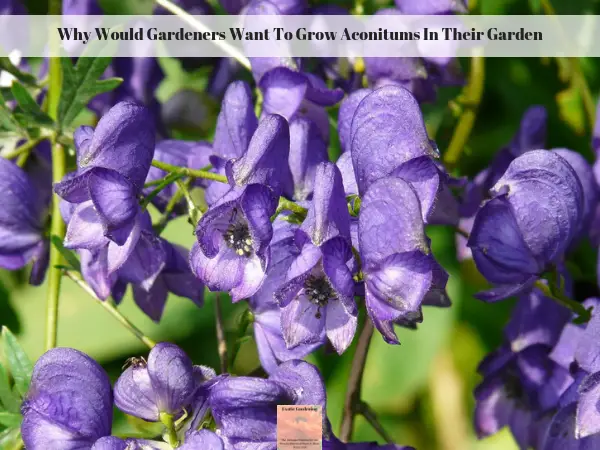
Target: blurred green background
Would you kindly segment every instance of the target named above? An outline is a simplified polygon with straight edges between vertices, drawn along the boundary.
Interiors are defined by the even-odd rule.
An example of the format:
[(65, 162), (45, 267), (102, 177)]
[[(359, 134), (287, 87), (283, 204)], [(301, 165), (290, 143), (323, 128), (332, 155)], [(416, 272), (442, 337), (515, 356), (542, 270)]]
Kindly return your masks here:
[[(428, 231), (437, 257), (451, 275), (447, 289), (454, 305), (448, 309), (425, 308), (423, 323), (417, 331), (399, 329), (400, 346), (389, 346), (376, 334), (372, 340), (363, 385), (363, 397), (378, 413), (383, 424), (399, 444), (412, 445), (421, 450), (512, 449), (517, 447), (507, 430), (479, 442), (473, 434), (472, 415), (474, 404), (472, 391), (480, 380), (475, 368), (483, 356), (501, 343), (503, 330), (514, 301), (490, 305), (475, 300), (472, 295), (486, 286), (471, 264), (458, 266), (455, 258), (454, 235), (450, 229), (432, 226)], [(460, 175), (473, 175), (484, 167), (499, 148), (509, 142), (518, 127), (522, 113), (532, 104), (544, 105), (549, 112), (548, 147), (566, 147), (579, 151), (591, 162), (590, 134), (578, 89), (570, 81), (567, 61), (535, 59), (496, 59), (485, 60), (485, 89), (474, 129), (458, 168)], [(143, 355), (148, 351), (98, 305), (68, 279), (64, 279), (60, 308), (58, 345), (74, 347), (89, 354), (103, 364), (113, 379), (117, 377), (125, 360), (130, 356)], [(152, 339), (176, 342), (188, 352), (195, 363), (218, 367), (212, 294), (207, 293), (205, 307), (199, 310), (188, 300), (170, 296), (161, 325), (154, 324), (139, 311), (129, 293), (119, 309)], [(6, 325), (15, 333), (31, 358), (36, 359), (43, 352), (46, 286), (32, 288), (26, 284), (27, 273), (0, 273), (0, 325)], [(321, 350), (308, 359), (321, 368), (328, 390), (328, 413), (336, 432), (339, 428), (348, 374), (352, 363), (354, 345), (341, 357)], [(460, 88), (442, 89), (436, 104), (423, 106), (425, 117), (442, 153), (450, 140), (456, 121), (447, 104), (461, 92)], [(167, 76), (157, 93), (163, 103), (182, 88), (193, 89), (201, 102), (205, 100), (202, 91), (208, 72), (204, 69), (191, 73), (184, 72), (176, 60), (164, 59), (160, 62)], [(533, 0), (479, 0), (473, 11), (484, 14), (526, 14), (539, 11), (540, 2)], [(583, 298), (595, 292), (595, 249), (583, 246), (576, 255), (579, 268), (576, 296)], [(600, 13), (600, 0), (556, 0), (552, 3), (559, 14)], [(164, 233), (165, 238), (190, 248), (194, 240), (191, 227), (183, 217), (169, 224)], [(236, 367), (236, 373), (250, 373), (259, 367), (254, 343), (251, 337), (242, 344)], [(108, 13), (147, 13), (152, 7), (152, 1), (101, 1)], [(595, 99), (600, 85), (600, 60), (581, 60), (581, 66)], [(210, 138), (216, 118), (215, 106), (208, 104), (201, 120), (204, 126), (186, 138)], [(245, 306), (227, 303), (224, 312), (229, 343), (234, 343), (237, 319)], [(118, 413), (115, 424), (115, 434), (135, 434), (143, 425)], [(359, 416), (353, 440), (382, 440)], [(31, 0), (29, 4), (31, 13), (44, 13), (44, 4)], [(367, 11), (373, 11), (389, 2), (367, 2)], [(332, 153), (337, 154), (335, 138), (332, 143)], [(463, 66), (468, 73), (469, 61), (465, 59)], [(334, 1), (348, 5), (348, 1)]]

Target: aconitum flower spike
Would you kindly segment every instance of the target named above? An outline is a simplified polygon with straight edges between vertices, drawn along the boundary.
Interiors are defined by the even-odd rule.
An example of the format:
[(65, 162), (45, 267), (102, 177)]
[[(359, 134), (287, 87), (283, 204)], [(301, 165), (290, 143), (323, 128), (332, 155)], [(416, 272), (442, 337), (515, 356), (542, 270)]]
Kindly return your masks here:
[(134, 362), (118, 379), (114, 387), (115, 405), (124, 412), (148, 421), (158, 421), (161, 413), (177, 415), (189, 404), (195, 391), (196, 387), (192, 363), (188, 356), (176, 345), (168, 343), (159, 343), (150, 351), (147, 363), (143, 361)]
[(373, 182), (390, 175), (398, 176), (409, 181), (419, 196), (424, 221), (433, 213), (438, 193), (445, 177), (436, 164), (433, 158), (437, 158), (438, 154), (434, 143), (429, 139), (418, 103), (413, 95), (406, 89), (396, 86), (385, 86), (366, 96), (357, 107), (352, 121), (350, 137), (352, 158), (359, 192), (362, 196)]
[(493, 198), (482, 207), (477, 214), (468, 243), (479, 271), (491, 282), (498, 286), (494, 289), (478, 294), (482, 300), (495, 301), (520, 293), (529, 288), (550, 265), (557, 262), (571, 242), (577, 231), (583, 212), (583, 195), (581, 183), (571, 165), (556, 153), (544, 150), (528, 151), (514, 160), (490, 192)]
[(445, 296), (445, 288), (448, 276), (444, 270), (434, 259), (429, 248), (429, 241), (424, 232), (424, 226), (417, 194), (410, 184), (400, 178), (387, 177), (373, 183), (362, 198), (358, 231), (359, 249), (362, 259), (367, 311), (371, 319), (388, 343), (398, 343), (393, 327), (393, 323), (408, 318), (418, 317), (421, 306), (429, 296), (436, 300)]
[(255, 339), (261, 364), (267, 373), (273, 373), (282, 362), (294, 359), (302, 359), (318, 347), (321, 343), (309, 345), (299, 345), (291, 349), (287, 348), (281, 329), (281, 312), (274, 296), (275, 292), (285, 281), (286, 275), (291, 265), (299, 254), (293, 237), (294, 225), (277, 219), (274, 223), (274, 227), (285, 228), (290, 230), (276, 230), (274, 235), (284, 235), (283, 239), (277, 241), (275, 236), (271, 245), (271, 260), (265, 280), (258, 292), (250, 298), (250, 307), (254, 317), (253, 327)]
[(0, 157), (0, 188), (2, 192), (0, 199), (0, 267), (10, 270), (15, 270), (23, 267), (30, 262), (34, 262), (30, 280), (31, 284), (36, 285), (42, 283), (48, 263), (48, 244), (44, 237), (44, 231), (47, 214), (47, 206), (41, 193), (26, 173), (19, 167), (10, 161)]
[(339, 354), (343, 353), (351, 343), (357, 324), (357, 309), (354, 299), (354, 283), (349, 265), (353, 258), (350, 240), (350, 218), (346, 204), (341, 175), (338, 168), (332, 163), (322, 163), (317, 167), (313, 199), (306, 218), (296, 234), (296, 243), (302, 251), (292, 264), (286, 276), (286, 280), (275, 293), (282, 311), (282, 331), (289, 349), (301, 344), (309, 345), (321, 343), (325, 334)]
[(22, 406), (23, 421), (21, 430), (23, 441), (28, 449), (33, 450), (59, 449), (64, 450), (78, 450), (92, 447), (95, 441), (111, 434), (113, 397), (109, 378), (101, 366), (85, 354), (71, 348), (56, 348), (46, 352), (35, 364), (31, 381), (30, 389)]
[(209, 401), (217, 427), (217, 432), (231, 443), (234, 448), (263, 449), (276, 449), (276, 437), (277, 405), (314, 405), (321, 406), (325, 412), (326, 396), (323, 381), (317, 369), (304, 361), (293, 360), (284, 363), (266, 379), (246, 377), (229, 377), (222, 380), (211, 389)]
[[(100, 245), (96, 240), (105, 237), (113, 241), (120, 246), (124, 245), (130, 236), (140, 213), (137, 197), (143, 188), (151, 163), (154, 151), (154, 129), (152, 119), (147, 109), (129, 102), (122, 102), (113, 107), (99, 122), (95, 130), (90, 127), (80, 127), (76, 132), (74, 137), (77, 150), (77, 170), (55, 185), (55, 191), (66, 201), (79, 204), (73, 216), (85, 217), (84, 222), (95, 226), (81, 227), (82, 222), (71, 221), (67, 233), (72, 248), (93, 248)], [(97, 233), (95, 227), (100, 227), (103, 232)]]
[(234, 302), (252, 296), (260, 287), (265, 277), (269, 258), (269, 246), (273, 233), (270, 217), (275, 213), (280, 193), (292, 191), (292, 180), (288, 165), (289, 147), (289, 129), (284, 117), (272, 115), (262, 119), (249, 144), (248, 150), (242, 157), (228, 161), (226, 169), (232, 189), (208, 210), (199, 221), (196, 231), (197, 240), (190, 253), (190, 266), (198, 278), (211, 290), (229, 291)]
[[(197, 142), (174, 140), (164, 140), (157, 143), (154, 153), (154, 159), (169, 164), (180, 167), (195, 169), (201, 169), (210, 164), (210, 158), (212, 151), (210, 144), (203, 142)], [(164, 211), (165, 207), (178, 189), (177, 185), (174, 183), (167, 186), (154, 198), (152, 202), (160, 211)], [(151, 165), (146, 178), (145, 183), (149, 183), (163, 178), (168, 174), (163, 170)], [(195, 185), (202, 187), (207, 187), (207, 180), (197, 179)], [(150, 186), (142, 191), (144, 195), (148, 195), (157, 186)], [(182, 213), (183, 209), (183, 200), (174, 211), (176, 213)]]

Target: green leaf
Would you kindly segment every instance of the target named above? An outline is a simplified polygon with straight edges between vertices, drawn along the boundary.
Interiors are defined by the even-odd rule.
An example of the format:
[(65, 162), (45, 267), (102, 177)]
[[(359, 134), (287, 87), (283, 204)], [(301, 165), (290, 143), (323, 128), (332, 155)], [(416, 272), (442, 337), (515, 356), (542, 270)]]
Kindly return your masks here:
[(0, 407), (9, 412), (13, 412), (15, 413), (19, 411), (19, 406), (20, 402), (18, 398), (14, 395), (11, 389), (8, 373), (2, 364), (0, 364)]
[(70, 267), (66, 267), (69, 269), (73, 269), (81, 272), (80, 262), (79, 261), (73, 252), (65, 248), (61, 239), (54, 235), (51, 238), (51, 242), (68, 263)]
[(37, 80), (33, 75), (23, 72), (17, 67), (12, 63), (8, 57), (0, 57), (0, 69), (7, 72), (11, 74), (19, 81), (25, 84), (33, 87), (37, 87)]
[(11, 374), (14, 380), (17, 392), (23, 397), (27, 394), (32, 373), (33, 367), (30, 360), (14, 336), (7, 327), (2, 327), (2, 336), (4, 344), (4, 350)]
[(114, 78), (99, 80), (111, 61), (111, 58), (103, 57), (81, 57), (74, 68), (69, 58), (61, 58), (63, 77), (62, 93), (59, 105), (58, 119), (59, 123), (62, 127), (68, 127), (91, 99), (99, 94), (113, 90), (122, 83), (122, 79)]
[(0, 424), (8, 428), (19, 428), (23, 417), (18, 413), (4, 412), (0, 412)]
[(586, 125), (586, 119), (583, 105), (583, 101), (579, 90), (576, 86), (572, 85), (570, 87), (560, 92), (556, 96), (556, 101), (558, 106), (560, 118), (571, 128), (573, 132), (579, 135), (583, 135), (585, 133)]
[(541, 0), (529, 0), (530, 7), (532, 12), (535, 14), (539, 14), (543, 11), (542, 10)]
[[(54, 122), (47, 114), (42, 111), (40, 107), (27, 90), (20, 83), (12, 83), (12, 93), (22, 111), (24, 122), (20, 123), (29, 124), (34, 124), (46, 127), (54, 127)], [(19, 117), (21, 113), (15, 113), (15, 117)]]
[(21, 439), (20, 428), (9, 428), (0, 433), (0, 449), (5, 450), (13, 450), (22, 449), (23, 447)]
[(11, 111), (7, 108), (5, 103), (4, 98), (0, 92), (0, 125), (4, 130), (11, 131), (15, 131), (19, 129), (18, 123), (16, 123), (13, 117)]

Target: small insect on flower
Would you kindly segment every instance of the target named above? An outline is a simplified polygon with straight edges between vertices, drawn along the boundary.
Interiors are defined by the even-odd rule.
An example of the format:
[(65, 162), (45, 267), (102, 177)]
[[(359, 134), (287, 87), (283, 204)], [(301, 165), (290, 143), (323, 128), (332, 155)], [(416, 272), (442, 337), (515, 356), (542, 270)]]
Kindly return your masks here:
[(122, 368), (122, 372), (123, 371), (130, 367), (139, 368), (146, 368), (147, 366), (147, 362), (145, 358), (143, 357), (129, 357), (125, 362)]

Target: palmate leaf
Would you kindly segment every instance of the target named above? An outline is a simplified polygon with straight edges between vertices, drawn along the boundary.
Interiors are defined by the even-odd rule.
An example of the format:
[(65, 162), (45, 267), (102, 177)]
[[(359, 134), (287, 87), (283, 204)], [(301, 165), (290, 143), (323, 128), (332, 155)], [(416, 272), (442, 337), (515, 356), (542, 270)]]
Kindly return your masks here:
[(61, 61), (63, 76), (62, 93), (59, 104), (58, 117), (58, 121), (61, 127), (68, 127), (91, 99), (100, 94), (113, 90), (120, 85), (123, 80), (119, 78), (99, 79), (105, 71), (111, 61), (111, 58), (105, 57), (80, 57), (75, 67), (69, 58), (62, 58)]
[(7, 327), (2, 327), (2, 338), (5, 356), (12, 376), (13, 377), (16, 390), (22, 398), (27, 394), (32, 374), (33, 366), (30, 360), (14, 336)]
[(0, 425), (1, 425), (7, 428), (19, 428), (22, 420), (22, 415), (19, 413), (4, 412), (0, 411)]

